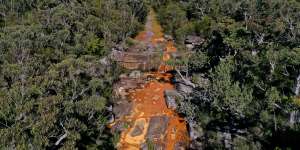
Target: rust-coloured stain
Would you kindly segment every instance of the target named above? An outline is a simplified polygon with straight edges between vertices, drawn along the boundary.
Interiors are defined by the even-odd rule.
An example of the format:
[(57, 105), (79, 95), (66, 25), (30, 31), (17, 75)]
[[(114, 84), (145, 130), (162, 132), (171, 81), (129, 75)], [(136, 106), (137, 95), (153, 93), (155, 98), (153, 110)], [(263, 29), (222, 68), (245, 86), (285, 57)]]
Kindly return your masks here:
[[(127, 122), (132, 122), (127, 129), (121, 133), (121, 137), (118, 145), (118, 149), (123, 150), (131, 150), (140, 149), (149, 141), (155, 145), (156, 145), (155, 149), (160, 149), (173, 150), (175, 147), (185, 149), (189, 140), (186, 122), (183, 118), (179, 117), (175, 111), (168, 108), (165, 101), (164, 92), (166, 90), (171, 90), (175, 88), (170, 81), (172, 74), (164, 73), (172, 68), (168, 66), (162, 65), (159, 68), (158, 72), (154, 72), (144, 73), (148, 76), (151, 76), (155, 79), (147, 82), (139, 88), (134, 90), (129, 93), (129, 98), (133, 103), (131, 114), (125, 117)], [(137, 35), (136, 40), (150, 44), (155, 45), (159, 43), (165, 42), (166, 45), (163, 57), (163, 61), (170, 59), (170, 53), (177, 52), (173, 42), (167, 41), (163, 38), (162, 29), (155, 18), (154, 10), (151, 10), (148, 19), (146, 26), (144, 31)], [(177, 146), (183, 143), (184, 146)]]

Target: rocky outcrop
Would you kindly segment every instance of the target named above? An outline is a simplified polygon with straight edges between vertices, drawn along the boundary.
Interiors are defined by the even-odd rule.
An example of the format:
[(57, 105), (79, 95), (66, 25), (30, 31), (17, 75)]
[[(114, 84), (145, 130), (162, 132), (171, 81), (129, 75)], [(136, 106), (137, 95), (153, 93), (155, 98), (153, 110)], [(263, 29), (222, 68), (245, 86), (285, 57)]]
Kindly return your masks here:
[(142, 75), (140, 71), (136, 70), (134, 71), (133, 71), (129, 74), (129, 78), (140, 78)]
[(165, 149), (165, 145), (162, 143), (151, 143), (150, 142), (142, 144), (141, 149), (142, 150), (164, 150)]
[(127, 99), (129, 89), (130, 90), (131, 90), (135, 89), (141, 85), (141, 84), (145, 83), (145, 81), (139, 78), (143, 75), (139, 72), (137, 71), (133, 73), (130, 73), (130, 75), (124, 74), (120, 75), (120, 79), (119, 82), (115, 83), (113, 88), (114, 90), (114, 96), (117, 101), (124, 99)]
[(136, 136), (140, 136), (143, 132), (145, 125), (145, 121), (144, 120), (140, 120), (139, 122), (138, 120), (134, 127), (132, 133), (131, 131), (130, 136), (135, 137)]
[(201, 137), (202, 135), (203, 137), (203, 129), (199, 126), (195, 124), (197, 123), (193, 122), (188, 122), (189, 124), (189, 133), (191, 140), (195, 140)]
[(160, 139), (160, 137), (164, 135), (168, 126), (169, 120), (169, 118), (168, 117), (164, 115), (165, 116), (155, 116), (150, 118), (149, 129), (148, 127), (146, 138), (149, 139)]
[(190, 86), (180, 82), (176, 84), (176, 88), (178, 91), (179, 92), (183, 94), (189, 94), (193, 92), (193, 87)]
[(200, 150), (205, 149), (202, 147), (204, 147), (202, 143), (202, 142), (195, 140), (191, 140), (189, 147), (190, 150)]
[[(158, 68), (159, 72), (151, 72), (143, 74), (138, 71), (134, 71), (129, 74), (120, 77), (120, 81), (114, 86), (115, 98), (113, 112), (114, 113), (116, 122), (113, 129), (118, 131), (122, 130), (120, 141), (117, 147), (119, 149), (157, 149), (155, 150), (172, 149), (179, 150), (187, 148), (189, 140), (186, 123), (184, 119), (179, 116), (175, 111), (169, 109), (176, 109), (176, 99), (181, 96), (175, 91), (166, 91), (174, 88), (173, 84), (170, 82), (173, 76), (173, 74), (166, 72), (170, 70), (162, 61), (162, 55), (165, 62), (171, 57), (170, 53), (175, 53), (176, 51), (172, 38), (166, 36), (164, 38), (159, 26), (155, 20), (156, 18), (154, 13), (150, 10), (150, 15), (147, 19), (146, 30), (137, 35), (137, 45), (133, 45), (124, 51), (114, 49), (111, 56), (115, 61), (128, 70), (136, 70), (147, 71)], [(126, 131), (122, 127), (127, 126)]]
[(178, 100), (182, 100), (184, 98), (175, 90), (167, 90), (164, 92), (166, 103), (168, 108), (175, 110), (176, 110), (177, 106), (177, 102)]
[[(193, 83), (187, 83), (187, 81), (189, 82), (191, 82), (190, 79), (184, 79), (183, 79), (182, 75), (177, 74), (174, 79), (174, 81), (175, 87), (179, 94), (180, 93), (182, 95), (188, 95), (193, 92), (193, 90), (195, 86)], [(186, 82), (185, 80), (187, 80)]]
[(112, 50), (121, 51), (125, 51), (127, 48), (123, 45), (118, 44), (120, 45), (115, 45), (112, 49)]
[(164, 35), (164, 38), (168, 41), (173, 41), (174, 40), (172, 36), (170, 35)]
[[(204, 138), (204, 132), (202, 127), (194, 121), (188, 117), (186, 117), (185, 120), (187, 120), (189, 136), (191, 141), (190, 142), (189, 147), (190, 149), (199, 150), (203, 149), (204, 147), (203, 143), (200, 140)], [(176, 101), (174, 102), (178, 102), (176, 104), (177, 107), (180, 106), (178, 110), (180, 111), (182, 106), (183, 107), (186, 106), (182, 104), (188, 104), (186, 101), (186, 99), (190, 99), (189, 98), (194, 91), (195, 93), (194, 88), (196, 88), (192, 86), (187, 84), (181, 79), (183, 78), (179, 76), (181, 75), (176, 75), (174, 80), (176, 91), (174, 92), (178, 94), (183, 98), (179, 101)], [(200, 74), (199, 74), (195, 76), (194, 75), (193, 81), (197, 88), (206, 88), (210, 85), (210, 81), (204, 75)], [(173, 102), (175, 101), (173, 100), (171, 98), (171, 102)]]
[(187, 36), (184, 43), (185, 43), (186, 47), (190, 50), (195, 49), (193, 48), (198, 47), (202, 45), (205, 41), (204, 39), (199, 36), (196, 36), (191, 35)]
[(189, 136), (191, 140), (190, 146), (188, 146), (192, 149), (196, 149), (198, 150), (202, 149), (202, 145), (203, 146), (201, 142), (199, 142), (199, 139), (204, 135), (202, 127), (201, 127), (194, 122), (188, 122), (189, 128), (188, 127), (189, 135)]
[(187, 143), (183, 142), (179, 142), (175, 144), (174, 150), (185, 150), (187, 146)]
[(126, 101), (121, 101), (117, 103), (113, 108), (113, 112), (115, 116), (115, 119), (119, 119), (123, 116), (125, 116), (129, 115), (132, 109), (132, 102)]

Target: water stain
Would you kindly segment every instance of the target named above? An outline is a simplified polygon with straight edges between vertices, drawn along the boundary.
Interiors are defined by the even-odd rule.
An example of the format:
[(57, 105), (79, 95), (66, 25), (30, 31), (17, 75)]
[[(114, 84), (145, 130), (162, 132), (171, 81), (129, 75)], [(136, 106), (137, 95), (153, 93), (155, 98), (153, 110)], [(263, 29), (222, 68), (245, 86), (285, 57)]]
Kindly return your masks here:
[[(157, 72), (150, 72), (143, 74), (146, 76), (151, 76), (152, 80), (146, 82), (138, 88), (129, 92), (129, 96), (128, 97), (132, 103), (132, 107), (131, 114), (125, 117), (126, 122), (132, 122), (121, 134), (120, 142), (118, 144), (118, 149), (123, 150), (130, 150), (141, 149), (149, 146), (149, 140), (155, 149), (164, 149), (168, 150), (181, 149), (186, 149), (189, 140), (186, 123), (183, 118), (179, 117), (175, 111), (168, 108), (165, 101), (164, 92), (166, 90), (171, 90), (175, 88), (170, 81), (173, 75), (166, 72), (173, 68), (162, 63)], [(147, 19), (147, 22), (145, 26), (145, 31), (140, 32), (136, 37), (135, 40), (153, 47), (161, 43), (165, 44), (162, 61), (166, 61), (170, 59), (170, 54), (177, 50), (172, 41), (167, 41), (164, 39), (162, 29), (157, 20), (154, 11), (151, 10)]]

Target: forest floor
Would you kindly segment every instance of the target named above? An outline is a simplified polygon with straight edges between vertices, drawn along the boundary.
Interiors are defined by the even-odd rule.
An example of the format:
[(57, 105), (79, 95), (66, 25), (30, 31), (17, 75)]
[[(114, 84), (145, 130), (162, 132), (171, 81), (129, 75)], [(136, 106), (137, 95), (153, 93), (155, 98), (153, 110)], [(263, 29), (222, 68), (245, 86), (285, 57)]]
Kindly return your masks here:
[[(130, 105), (125, 105), (119, 108), (119, 112), (124, 112), (119, 115), (112, 126), (122, 123), (126, 128), (122, 130), (119, 143), (117, 145), (118, 149), (122, 150), (149, 149), (164, 149), (169, 150), (180, 149), (184, 149), (188, 146), (189, 140), (187, 125), (184, 119), (179, 116), (174, 110), (168, 108), (166, 103), (165, 94), (165, 90), (173, 90), (174, 86), (171, 82), (172, 74), (166, 72), (172, 68), (165, 65), (160, 65), (158, 71), (154, 72), (144, 72), (143, 75), (151, 75), (152, 79), (151, 80), (141, 79), (144, 80), (141, 84), (133, 89), (130, 89), (126, 95), (128, 102), (126, 104), (130, 103)], [(175, 52), (177, 50), (174, 46), (174, 42), (165, 40), (161, 27), (156, 19), (155, 13), (152, 9), (148, 16), (144, 31), (140, 32), (136, 37), (135, 40), (149, 47), (154, 47), (160, 43), (165, 43), (162, 61), (167, 61), (170, 57), (170, 53)], [(121, 85), (120, 89), (125, 88), (130, 85), (124, 81), (123, 88)], [(131, 79), (131, 82), (135, 82), (135, 79)], [(128, 113), (124, 113), (127, 109)], [(123, 103), (124, 100), (118, 103)], [(125, 121), (127, 125), (124, 125)]]

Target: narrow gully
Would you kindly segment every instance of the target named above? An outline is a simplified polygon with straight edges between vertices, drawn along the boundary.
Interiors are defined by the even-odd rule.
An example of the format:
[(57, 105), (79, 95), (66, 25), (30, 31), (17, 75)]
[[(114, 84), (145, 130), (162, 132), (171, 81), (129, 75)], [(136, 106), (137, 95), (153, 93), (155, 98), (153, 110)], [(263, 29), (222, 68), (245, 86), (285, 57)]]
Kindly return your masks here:
[[(137, 88), (132, 90), (128, 94), (128, 99), (133, 103), (129, 115), (122, 117), (126, 122), (130, 122), (130, 125), (126, 129), (121, 132), (119, 144), (117, 144), (117, 148), (121, 150), (150, 149), (149, 147), (156, 149), (164, 149), (168, 150), (181, 149), (186, 149), (189, 142), (189, 138), (187, 129), (187, 125), (184, 119), (179, 116), (174, 110), (168, 108), (166, 102), (164, 94), (165, 90), (173, 90), (174, 86), (171, 82), (172, 74), (166, 72), (172, 68), (165, 65), (161, 64), (156, 72), (150, 72), (144, 73), (153, 76), (154, 79), (146, 82)], [(148, 16), (144, 31), (140, 32), (136, 37), (135, 40), (148, 46), (153, 47), (160, 43), (166, 42), (165, 43), (162, 62), (170, 59), (170, 53), (175, 52), (177, 50), (172, 41), (168, 41), (164, 39), (162, 29), (157, 20), (154, 12), (152, 9)]]

